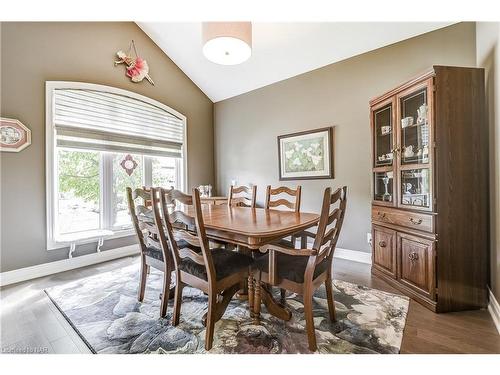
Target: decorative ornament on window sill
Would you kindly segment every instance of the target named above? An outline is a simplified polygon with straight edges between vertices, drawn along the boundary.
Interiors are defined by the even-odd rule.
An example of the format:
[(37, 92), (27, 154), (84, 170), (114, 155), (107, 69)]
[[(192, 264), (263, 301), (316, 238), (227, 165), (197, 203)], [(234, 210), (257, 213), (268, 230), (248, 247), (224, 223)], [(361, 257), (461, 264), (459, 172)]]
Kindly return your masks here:
[(132, 176), (131, 175), (134, 171), (137, 168), (138, 164), (133, 158), (130, 154), (127, 154), (120, 164), (121, 166), (126, 172), (128, 176)]
[[(117, 51), (117, 55), (119, 59), (115, 61), (115, 67), (119, 64), (126, 64), (126, 75), (131, 78), (131, 81), (136, 83), (141, 82), (145, 77), (153, 86), (154, 84), (152, 79), (149, 75), (149, 67), (146, 60), (142, 58), (138, 55), (134, 41), (132, 40), (128, 50), (126, 53), (121, 50)], [(133, 48), (135, 54), (135, 58), (130, 55), (132, 48)]]

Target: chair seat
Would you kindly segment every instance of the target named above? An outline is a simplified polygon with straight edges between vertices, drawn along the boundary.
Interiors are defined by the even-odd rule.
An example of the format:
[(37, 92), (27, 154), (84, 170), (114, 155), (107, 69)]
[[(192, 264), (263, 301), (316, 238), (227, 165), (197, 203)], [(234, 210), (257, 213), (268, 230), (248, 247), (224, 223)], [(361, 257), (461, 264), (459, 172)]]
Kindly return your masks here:
[[(154, 246), (150, 246), (152, 245), (146, 247), (145, 255), (151, 257), (160, 261), (163, 261), (163, 254), (162, 250)], [(181, 241), (177, 241), (178, 248), (180, 249), (184, 248), (188, 248), (198, 253), (201, 252), (201, 248), (190, 244), (184, 240), (179, 240)]]
[[(210, 249), (216, 274), (216, 280), (221, 280), (230, 275), (236, 273), (252, 264), (254, 260), (250, 257), (230, 250), (220, 249)], [(201, 279), (208, 280), (205, 265), (201, 265), (188, 258), (184, 258), (179, 266), (180, 270), (193, 275)]]
[(292, 242), (292, 238), (288, 237), (286, 238), (281, 239), (276, 243), (282, 246), (294, 248), (295, 247), (295, 243)]
[[(286, 279), (298, 283), (303, 283), (305, 274), (306, 267), (308, 262), (309, 256), (296, 256), (285, 254), (277, 253), (277, 259), (276, 263), (278, 276), (279, 279)], [(267, 255), (257, 259), (254, 264), (256, 268), (263, 272), (269, 273), (269, 256)], [(317, 265), (314, 272), (313, 279), (314, 279), (327, 270), (328, 265), (326, 261), (323, 261)]]

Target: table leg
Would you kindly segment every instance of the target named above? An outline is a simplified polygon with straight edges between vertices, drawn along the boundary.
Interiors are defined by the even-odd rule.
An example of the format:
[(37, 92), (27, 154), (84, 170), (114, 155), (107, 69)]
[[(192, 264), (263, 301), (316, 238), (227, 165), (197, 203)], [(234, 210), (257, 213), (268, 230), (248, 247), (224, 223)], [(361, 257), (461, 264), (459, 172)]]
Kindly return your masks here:
[(248, 299), (249, 311), (252, 312), (253, 312), (254, 300), (254, 284), (253, 273), (249, 273), (248, 280)]
[(257, 276), (255, 282), (254, 294), (253, 307), (253, 320), (255, 324), (259, 324), (260, 322), (261, 299), (261, 294), (262, 288), (260, 280), (260, 272), (257, 272)]

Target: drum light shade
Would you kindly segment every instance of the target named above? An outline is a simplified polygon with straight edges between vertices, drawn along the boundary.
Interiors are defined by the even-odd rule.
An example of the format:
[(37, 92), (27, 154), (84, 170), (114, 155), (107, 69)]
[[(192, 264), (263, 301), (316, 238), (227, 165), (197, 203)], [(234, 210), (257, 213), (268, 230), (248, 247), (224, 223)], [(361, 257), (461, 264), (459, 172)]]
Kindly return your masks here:
[(225, 65), (234, 65), (239, 64), (245, 61), (251, 56), (252, 50), (252, 27), (251, 22), (205, 22), (202, 26), (202, 31), (203, 53), (207, 59), (215, 63)]

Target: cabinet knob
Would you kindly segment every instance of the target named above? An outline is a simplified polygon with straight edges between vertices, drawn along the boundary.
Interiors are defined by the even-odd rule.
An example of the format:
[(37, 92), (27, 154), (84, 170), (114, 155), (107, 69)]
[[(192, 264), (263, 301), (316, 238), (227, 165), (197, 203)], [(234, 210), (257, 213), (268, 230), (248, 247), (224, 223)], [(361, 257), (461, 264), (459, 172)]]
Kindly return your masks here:
[(384, 241), (379, 241), (379, 246), (383, 248), (387, 246), (386, 242)]
[(419, 257), (417, 253), (415, 252), (410, 252), (408, 255), (409, 260), (412, 262), (417, 261)]
[(415, 224), (416, 225), (420, 225), (422, 223), (422, 219), (415, 220), (414, 218), (410, 217), (409, 219), (411, 223)]
[(384, 213), (378, 212), (378, 215), (379, 219), (385, 219), (386, 215), (386, 213)]

